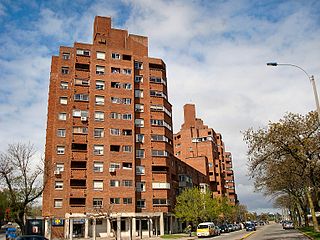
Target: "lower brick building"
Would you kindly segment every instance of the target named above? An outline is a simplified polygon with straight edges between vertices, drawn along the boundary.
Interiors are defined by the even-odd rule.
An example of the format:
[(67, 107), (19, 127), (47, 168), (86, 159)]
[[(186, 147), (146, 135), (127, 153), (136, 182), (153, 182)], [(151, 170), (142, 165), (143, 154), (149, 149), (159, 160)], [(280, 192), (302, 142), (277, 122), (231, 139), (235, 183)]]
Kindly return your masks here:
[(238, 202), (235, 190), (234, 175), (232, 167), (232, 160), (231, 153), (225, 151), (224, 143), (222, 140), (222, 135), (215, 132), (215, 130), (205, 125), (202, 120), (196, 117), (196, 110), (194, 104), (186, 104), (184, 107), (184, 121), (179, 132), (174, 135), (174, 152), (175, 156), (186, 163), (209, 177), (210, 184), (209, 185), (214, 196), (227, 197), (232, 205), (234, 205)]

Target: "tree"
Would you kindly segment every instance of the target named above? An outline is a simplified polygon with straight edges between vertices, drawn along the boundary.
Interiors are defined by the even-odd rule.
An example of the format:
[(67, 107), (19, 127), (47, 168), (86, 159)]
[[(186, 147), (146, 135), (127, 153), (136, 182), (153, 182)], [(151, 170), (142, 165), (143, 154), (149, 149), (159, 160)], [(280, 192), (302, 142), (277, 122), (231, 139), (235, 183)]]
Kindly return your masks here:
[(289, 194), (296, 203), (303, 207), (302, 201), (306, 201), (311, 212), (315, 231), (319, 232), (318, 223), (315, 214), (314, 202), (318, 202), (319, 198), (318, 194), (320, 185), (320, 164), (319, 160), (320, 152), (320, 141), (319, 124), (316, 113), (312, 112), (305, 116), (298, 114), (289, 113), (277, 123), (269, 123), (266, 128), (261, 128), (256, 131), (249, 129), (244, 133), (244, 139), (248, 145), (249, 167), (250, 176), (255, 180), (255, 186), (256, 190), (261, 191), (268, 195), (280, 196), (283, 194)]
[(9, 206), (8, 199), (8, 193), (5, 191), (0, 191), (0, 222), (1, 224), (3, 220), (7, 218), (6, 213), (7, 210)]
[(0, 183), (7, 192), (11, 218), (20, 226), (22, 232), (24, 233), (25, 229), (25, 219), (28, 208), (38, 197), (40, 197), (43, 191), (43, 186), (41, 179), (43, 172), (42, 166), (34, 161), (36, 152), (33, 145), (29, 143), (30, 144), (15, 143), (17, 144), (9, 144), (7, 151), (0, 153)]

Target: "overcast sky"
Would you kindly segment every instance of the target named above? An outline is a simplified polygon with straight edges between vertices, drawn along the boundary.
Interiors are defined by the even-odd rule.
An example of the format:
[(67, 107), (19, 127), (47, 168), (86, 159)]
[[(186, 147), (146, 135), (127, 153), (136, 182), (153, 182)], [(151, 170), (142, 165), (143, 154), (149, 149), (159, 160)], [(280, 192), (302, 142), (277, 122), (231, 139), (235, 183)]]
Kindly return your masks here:
[(264, 126), (270, 121), (278, 121), (286, 112), (305, 113), (315, 109), (315, 103), (310, 82), (303, 72), (293, 67), (266, 67), (266, 62), (273, 61), (296, 64), (302, 67), (310, 74), (314, 75), (319, 89), (320, 73), (320, 1), (316, 0), (246, 0), (188, 0), (113, 0), (72, 0), (39, 1), (29, 0), (0, 0), (0, 150), (4, 151), (9, 143), (30, 141), (35, 144), (39, 152), (44, 152), (47, 108), (47, 101), (51, 56), (58, 54), (59, 46), (72, 46), (75, 41), (92, 43), (92, 34), (93, 22), (96, 15), (112, 17), (112, 27), (126, 29), (132, 34), (149, 36), (149, 56), (162, 58), (167, 65), (169, 100), (173, 106), (174, 133), (179, 130), (183, 119), (183, 105), (187, 103), (196, 103), (197, 116), (206, 124), (222, 134), (227, 150), (233, 153), (236, 187), (240, 202), (248, 206), (249, 210), (260, 212), (272, 211), (272, 203), (261, 194), (253, 193), (253, 187), (247, 176), (247, 165), (246, 148), (241, 132), (251, 127), (255, 128)]

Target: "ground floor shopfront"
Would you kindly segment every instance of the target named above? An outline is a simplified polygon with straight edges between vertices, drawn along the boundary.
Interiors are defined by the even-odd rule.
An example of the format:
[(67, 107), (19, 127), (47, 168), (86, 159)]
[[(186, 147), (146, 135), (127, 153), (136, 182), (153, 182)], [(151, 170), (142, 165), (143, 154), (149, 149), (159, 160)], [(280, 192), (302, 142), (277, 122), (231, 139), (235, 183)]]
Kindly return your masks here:
[(48, 239), (61, 238), (69, 239), (82, 238), (94, 239), (97, 237), (114, 237), (117, 239), (124, 239), (122, 238), (130, 239), (150, 237), (180, 232), (182, 231), (184, 226), (170, 213), (156, 212), (158, 213), (121, 213), (104, 215), (102, 214), (98, 215), (94, 214), (66, 214), (64, 218), (45, 218), (45, 235)]

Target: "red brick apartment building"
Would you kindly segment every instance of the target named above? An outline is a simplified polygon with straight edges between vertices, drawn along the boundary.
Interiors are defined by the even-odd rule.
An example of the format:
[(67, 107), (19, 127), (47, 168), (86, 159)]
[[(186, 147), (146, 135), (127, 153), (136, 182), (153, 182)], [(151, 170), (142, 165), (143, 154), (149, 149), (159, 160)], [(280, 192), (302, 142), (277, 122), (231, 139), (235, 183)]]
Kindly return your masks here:
[(209, 176), (210, 185), (210, 189), (215, 196), (227, 197), (232, 205), (237, 204), (237, 196), (235, 192), (234, 174), (232, 168), (232, 158), (230, 152), (225, 152), (225, 148), (221, 134), (217, 133), (212, 129), (205, 125), (202, 120), (196, 117), (195, 104), (186, 104), (184, 107), (184, 121), (179, 132), (174, 135), (174, 150), (175, 156), (185, 162), (205, 175)]
[[(148, 37), (130, 34), (125, 30), (111, 28), (111, 19), (106, 17), (96, 17), (94, 22), (93, 43), (74, 43), (73, 47), (60, 47), (59, 55), (52, 57), (49, 92), (45, 155), (47, 172), (43, 197), (43, 215), (45, 219), (46, 237), (63, 237), (71, 239), (75, 237), (95, 238), (95, 236), (115, 236), (119, 239), (125, 236), (130, 238), (157, 235), (181, 230), (182, 226), (174, 217), (172, 212), (177, 194), (186, 187), (195, 186), (208, 187), (210, 182), (205, 170), (208, 160), (215, 159), (214, 164), (218, 164), (217, 170), (221, 168), (216, 156), (208, 157), (199, 156), (202, 166), (191, 167), (188, 161), (184, 162), (174, 157), (172, 125), (172, 107), (168, 100), (166, 70), (166, 66), (162, 59), (148, 57)], [(221, 177), (214, 175), (209, 177), (212, 183)], [(215, 186), (221, 192), (221, 182)]]

